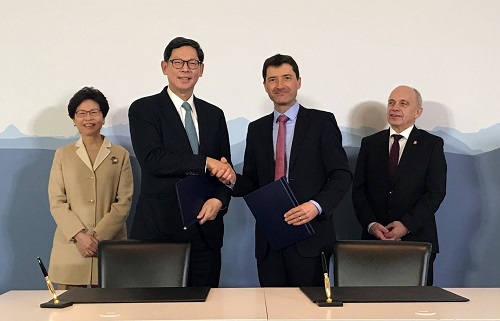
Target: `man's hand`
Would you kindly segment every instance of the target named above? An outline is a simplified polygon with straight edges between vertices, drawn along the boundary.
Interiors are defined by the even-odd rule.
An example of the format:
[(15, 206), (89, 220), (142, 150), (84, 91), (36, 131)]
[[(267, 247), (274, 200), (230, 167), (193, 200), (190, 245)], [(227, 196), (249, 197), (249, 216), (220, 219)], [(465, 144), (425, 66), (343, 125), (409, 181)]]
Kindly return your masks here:
[(385, 234), (390, 232), (387, 228), (377, 222), (370, 227), (369, 232), (371, 234), (377, 238), (381, 240), (388, 240), (388, 239)]
[(222, 206), (222, 202), (219, 199), (213, 198), (207, 200), (204, 204), (197, 217), (198, 221), (200, 225), (204, 224), (206, 221), (211, 220), (215, 220), (216, 217)]
[(314, 204), (310, 202), (306, 202), (291, 209), (284, 214), (285, 221), (289, 224), (296, 225), (302, 225), (309, 222), (313, 219), (320, 213)]
[(401, 240), (401, 238), (407, 234), (408, 234), (409, 230), (399, 221), (394, 221), (386, 226), (386, 227), (388, 231), (385, 235), (386, 239), (391, 240)]
[(97, 255), (97, 248), (99, 240), (94, 237), (94, 236), (87, 234), (83, 231), (80, 231), (73, 237), (78, 250), (83, 257), (92, 257)]
[(207, 169), (209, 170), (211, 175), (219, 179), (222, 183), (226, 184), (234, 184), (236, 180), (236, 174), (234, 170), (225, 158), (226, 157), (222, 157), (220, 161), (209, 157), (207, 157)]

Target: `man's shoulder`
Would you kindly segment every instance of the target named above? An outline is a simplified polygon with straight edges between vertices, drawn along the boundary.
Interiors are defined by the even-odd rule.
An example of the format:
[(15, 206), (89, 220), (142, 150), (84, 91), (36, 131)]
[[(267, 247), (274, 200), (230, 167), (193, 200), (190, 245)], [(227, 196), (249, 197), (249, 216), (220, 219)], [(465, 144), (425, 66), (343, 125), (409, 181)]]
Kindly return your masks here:
[(133, 110), (139, 108), (143, 109), (146, 108), (154, 108), (155, 106), (160, 104), (161, 100), (161, 96), (163, 95), (163, 91), (161, 92), (153, 95), (142, 97), (136, 100), (131, 104), (130, 109)]
[(302, 105), (300, 105), (299, 112), (299, 114), (305, 114), (311, 117), (317, 118), (320, 119), (325, 119), (333, 117), (334, 119), (334, 115), (332, 112), (318, 109), (309, 108), (305, 107)]
[(273, 114), (274, 113), (272, 113), (261, 117), (249, 123), (249, 129), (252, 127), (259, 127), (267, 125), (270, 121), (272, 124)]
[(419, 139), (424, 139), (435, 142), (443, 142), (443, 140), (441, 137), (431, 133), (425, 130), (417, 128), (413, 129), (415, 130), (416, 134)]
[(194, 102), (197, 109), (200, 108), (204, 108), (209, 110), (212, 112), (223, 112), (221, 108), (207, 101), (194, 96)]
[(385, 130), (381, 130), (367, 136), (363, 137), (363, 140), (367, 141), (376, 140), (384, 138), (388, 138), (388, 129), (383, 129)]

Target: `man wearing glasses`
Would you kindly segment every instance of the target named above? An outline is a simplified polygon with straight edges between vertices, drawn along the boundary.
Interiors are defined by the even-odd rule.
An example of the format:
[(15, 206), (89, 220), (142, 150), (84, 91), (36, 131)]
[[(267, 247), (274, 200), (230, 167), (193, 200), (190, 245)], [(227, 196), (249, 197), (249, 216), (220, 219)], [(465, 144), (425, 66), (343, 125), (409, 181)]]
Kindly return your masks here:
[(167, 76), (168, 84), (159, 94), (139, 99), (133, 102), (129, 110), (129, 121), (132, 144), (141, 169), (141, 190), (130, 235), (132, 239), (169, 242), (191, 242), (191, 251), (188, 281), (188, 286), (205, 286), (218, 287), (221, 264), (221, 250), (223, 239), (223, 216), (227, 211), (231, 191), (221, 183), (216, 187), (212, 197), (205, 202), (198, 216), (198, 223), (183, 230), (182, 222), (175, 187), (176, 182), (189, 175), (205, 175), (209, 171), (217, 169), (223, 178), (230, 180), (234, 173), (229, 164), (218, 159), (230, 160), (230, 146), (225, 117), (221, 109), (192, 95), (194, 88), (204, 69), (204, 54), (199, 44), (194, 40), (178, 37), (168, 43), (164, 53), (164, 59), (161, 63), (163, 74)]

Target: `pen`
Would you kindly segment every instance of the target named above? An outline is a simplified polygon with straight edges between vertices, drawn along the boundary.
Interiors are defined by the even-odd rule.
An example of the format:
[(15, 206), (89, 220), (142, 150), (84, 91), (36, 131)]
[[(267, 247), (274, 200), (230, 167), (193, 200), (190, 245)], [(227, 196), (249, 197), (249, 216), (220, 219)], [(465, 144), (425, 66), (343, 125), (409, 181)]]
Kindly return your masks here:
[(328, 274), (328, 268), (324, 252), (321, 252), (322, 259), (322, 263), (324, 276), (324, 284), (326, 296), (327, 297), (326, 302), (328, 303), (332, 303), (331, 294), (331, 289), (330, 282)]
[(51, 282), (48, 276), (48, 274), (44, 265), (40, 258), (41, 257), (37, 257), (38, 262), (45, 279), (47, 284), (48, 289), (51, 293), (53, 297), (54, 303), (58, 303), (58, 300), (57, 295)]

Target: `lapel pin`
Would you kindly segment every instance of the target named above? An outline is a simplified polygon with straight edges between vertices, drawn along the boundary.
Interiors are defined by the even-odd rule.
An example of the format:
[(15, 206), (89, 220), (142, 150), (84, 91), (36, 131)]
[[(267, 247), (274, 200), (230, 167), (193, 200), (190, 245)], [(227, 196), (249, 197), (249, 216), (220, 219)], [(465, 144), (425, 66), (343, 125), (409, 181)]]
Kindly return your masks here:
[(117, 157), (113, 156), (111, 158), (111, 163), (114, 164), (118, 164), (119, 161)]
[(413, 141), (413, 145), (417, 145), (418, 142), (417, 141)]

